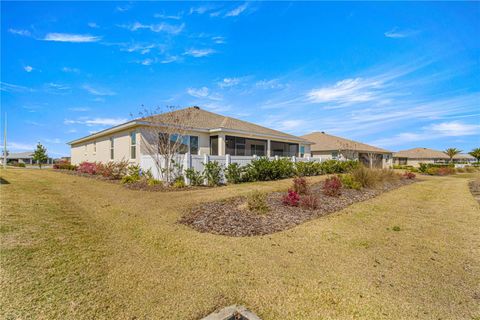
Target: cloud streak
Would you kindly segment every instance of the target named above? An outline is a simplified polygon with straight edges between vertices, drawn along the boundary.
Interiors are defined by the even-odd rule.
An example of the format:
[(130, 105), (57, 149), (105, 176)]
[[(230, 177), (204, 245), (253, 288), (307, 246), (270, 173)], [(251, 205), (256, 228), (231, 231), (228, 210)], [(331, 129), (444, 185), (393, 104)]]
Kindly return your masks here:
[(204, 49), (196, 49), (192, 48), (184, 52), (184, 55), (186, 55), (198, 58), (208, 56), (215, 53), (217, 52), (213, 49), (208, 48)]
[(115, 92), (108, 89), (99, 88), (95, 88), (90, 85), (86, 84), (81, 87), (89, 93), (96, 96), (112, 96), (117, 94)]
[(46, 41), (61, 42), (82, 43), (97, 42), (101, 40), (101, 37), (97, 36), (94, 36), (86, 34), (79, 34), (59, 33), (48, 33), (42, 40)]

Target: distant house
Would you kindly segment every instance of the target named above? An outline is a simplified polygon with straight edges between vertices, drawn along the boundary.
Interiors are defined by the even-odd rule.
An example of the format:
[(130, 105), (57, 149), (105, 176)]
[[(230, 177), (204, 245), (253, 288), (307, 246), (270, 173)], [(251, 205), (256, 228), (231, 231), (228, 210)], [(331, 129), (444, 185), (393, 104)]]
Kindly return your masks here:
[[(412, 149), (404, 150), (394, 153), (394, 164), (399, 165), (407, 165), (411, 166), (418, 167), (420, 163), (448, 163), (450, 159), (446, 154), (442, 151), (426, 148), (414, 148)], [(466, 162), (474, 162), (475, 158), (467, 154), (457, 154), (453, 159), (453, 163)]]
[[(31, 165), (37, 163), (33, 160), (33, 156), (34, 152), (20, 152), (16, 153), (9, 153), (7, 156), (7, 164), (12, 163), (18, 163), (29, 164)], [(43, 162), (48, 164), (53, 162), (52, 158), (48, 158), (47, 160)], [(1, 156), (0, 163), (4, 164), (3, 163), (3, 156)]]
[[(237, 119), (206, 111), (198, 107), (190, 107), (174, 111), (179, 116), (188, 115), (187, 123), (188, 133), (184, 138), (184, 144), (182, 153), (189, 153), (193, 155), (216, 155), (223, 156), (228, 154), (234, 156), (292, 156), (303, 157), (310, 156), (310, 142), (302, 138), (255, 124)], [(125, 123), (70, 142), (71, 150), (71, 161), (73, 165), (86, 161), (98, 161), (103, 162), (127, 160), (133, 163), (140, 163), (141, 156), (145, 154), (143, 143), (148, 144), (146, 130), (148, 126), (157, 125), (161, 122), (163, 126), (170, 126), (175, 125), (167, 122), (172, 118), (160, 113), (153, 119), (149, 117), (133, 120)]]
[(366, 144), (336, 136), (330, 135), (323, 132), (313, 132), (300, 137), (314, 143), (311, 147), (311, 151), (312, 157), (320, 157), (324, 159), (351, 159), (358, 160), (366, 165), (366, 166), (378, 168), (384, 168), (391, 167), (392, 163), (392, 152), (387, 150)]

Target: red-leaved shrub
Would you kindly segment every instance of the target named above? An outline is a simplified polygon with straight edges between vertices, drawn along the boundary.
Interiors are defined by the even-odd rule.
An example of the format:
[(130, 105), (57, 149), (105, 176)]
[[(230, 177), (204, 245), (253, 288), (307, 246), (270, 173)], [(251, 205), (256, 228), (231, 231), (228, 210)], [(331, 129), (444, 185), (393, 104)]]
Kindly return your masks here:
[(299, 197), (298, 193), (293, 190), (289, 189), (287, 194), (283, 196), (282, 201), (282, 202), (284, 205), (293, 206), (298, 206), (300, 199), (300, 195)]
[(76, 170), (77, 167), (76, 166), (71, 164), (70, 162), (65, 160), (60, 160), (62, 161), (59, 161), (53, 165), (53, 169), (73, 170)]
[(325, 195), (332, 196), (340, 196), (341, 194), (342, 184), (340, 179), (338, 176), (334, 176), (329, 178), (324, 182), (323, 188), (323, 192)]
[(300, 202), (300, 207), (304, 209), (310, 210), (314, 210), (318, 208), (318, 199), (315, 195), (309, 194), (308, 194), (303, 196), (302, 195)]
[(293, 189), (296, 193), (301, 195), (308, 194), (309, 192), (309, 188), (308, 183), (306, 179), (302, 177), (295, 177), (293, 181)]
[(401, 176), (405, 179), (415, 179), (416, 175), (412, 172), (406, 171), (408, 172), (406, 172)]
[(85, 162), (87, 161), (80, 163), (77, 169), (78, 172), (85, 173), (92, 175), (96, 174), (97, 172), (97, 164), (94, 162)]
[(439, 167), (437, 171), (437, 175), (442, 176), (451, 175), (456, 173), (455, 169), (450, 167)]

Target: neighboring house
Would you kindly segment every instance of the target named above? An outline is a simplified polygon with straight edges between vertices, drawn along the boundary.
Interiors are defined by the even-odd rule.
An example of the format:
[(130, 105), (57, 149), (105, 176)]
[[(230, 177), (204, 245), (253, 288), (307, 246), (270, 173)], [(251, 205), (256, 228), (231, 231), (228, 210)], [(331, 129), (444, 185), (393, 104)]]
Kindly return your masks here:
[(419, 163), (447, 163), (449, 160), (449, 158), (444, 152), (432, 149), (426, 148), (414, 148), (412, 149), (404, 150), (394, 153), (394, 164), (399, 165), (406, 165), (410, 166), (419, 167)]
[(314, 143), (311, 147), (311, 153), (312, 157), (319, 157), (323, 159), (341, 159), (358, 160), (366, 165), (366, 166), (378, 168), (387, 168), (392, 166), (392, 152), (384, 149), (343, 138), (327, 134), (324, 132), (313, 132), (300, 137)]
[[(302, 138), (248, 122), (206, 111), (195, 106), (175, 111), (181, 117), (183, 113), (188, 114), (188, 136), (185, 136), (184, 153), (189, 152), (193, 155), (217, 155), (222, 156), (228, 154), (234, 156), (289, 156), (306, 157), (310, 156), (310, 142)], [(162, 125), (169, 126), (174, 125), (166, 122), (171, 118), (162, 114), (155, 116), (155, 122), (150, 117), (133, 120), (70, 142), (71, 150), (71, 164), (78, 164), (84, 161), (97, 161), (102, 162), (128, 160), (133, 163), (140, 163), (141, 156), (146, 154), (146, 147), (141, 145), (148, 143), (146, 127), (157, 124), (162, 120)]]
[(475, 158), (469, 154), (457, 154), (453, 159), (454, 162), (457, 163), (472, 163), (476, 162), (476, 158)]
[[(7, 156), (7, 164), (10, 163), (19, 163), (30, 164), (34, 164), (37, 162), (33, 161), (33, 156), (34, 152), (19, 152), (17, 153), (9, 153)], [(47, 160), (42, 163), (52, 163), (53, 159), (49, 158)], [(1, 157), (1, 162), (3, 165), (3, 154)]]

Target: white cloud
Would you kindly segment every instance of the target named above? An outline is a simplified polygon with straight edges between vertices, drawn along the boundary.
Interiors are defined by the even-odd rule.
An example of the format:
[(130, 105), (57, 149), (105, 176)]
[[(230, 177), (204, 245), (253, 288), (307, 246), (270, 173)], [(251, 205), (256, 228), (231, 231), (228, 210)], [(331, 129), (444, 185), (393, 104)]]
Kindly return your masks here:
[(95, 88), (90, 85), (87, 84), (82, 86), (82, 88), (88, 92), (93, 95), (100, 96), (112, 96), (116, 94), (116, 93), (108, 89)]
[(86, 107), (71, 107), (73, 108), (68, 108), (69, 111), (78, 112), (85, 112), (90, 111), (90, 108)]
[(245, 3), (241, 5), (226, 13), (225, 16), (226, 17), (233, 17), (238, 16), (245, 11), (248, 7), (248, 3)]
[(219, 101), (223, 99), (220, 95), (211, 93), (209, 89), (206, 86), (199, 88), (191, 88), (187, 89), (187, 93), (192, 96), (198, 98), (208, 99), (210, 100)]
[(99, 25), (97, 23), (93, 22), (89, 22), (88, 25), (90, 28), (99, 28)]
[(202, 6), (198, 7), (194, 7), (190, 8), (189, 14), (199, 14), (201, 15), (205, 13), (211, 9), (210, 7), (205, 6)]
[(133, 52), (138, 52), (142, 54), (146, 54), (150, 52), (151, 50), (152, 49), (156, 47), (156, 45), (154, 44), (142, 44), (136, 43), (130, 45), (125, 48), (121, 49), (122, 51)]
[(155, 14), (154, 15), (155, 18), (165, 19), (180, 20), (182, 18), (183, 14), (183, 12), (180, 12), (176, 15), (169, 15), (157, 13)]
[(65, 90), (69, 90), (71, 88), (67, 85), (61, 84), (51, 82), (51, 83), (44, 84), (47, 89), (59, 90), (61, 91)]
[(370, 101), (377, 98), (376, 91), (381, 88), (383, 83), (377, 80), (357, 78), (347, 79), (337, 82), (334, 86), (320, 88), (311, 90), (307, 96), (310, 101), (320, 103), (332, 102), (341, 103), (354, 103)]
[(184, 55), (187, 55), (195, 57), (204, 57), (212, 54), (216, 52), (214, 49), (206, 48), (208, 49), (193, 49), (193, 48), (186, 51), (185, 51)]
[(221, 36), (214, 36), (216, 37), (212, 37), (212, 41), (217, 44), (225, 44), (226, 42), (225, 38)]
[(79, 124), (89, 126), (114, 126), (127, 122), (127, 119), (123, 118), (95, 118), (91, 119), (81, 119), (77, 120), (65, 119), (64, 122), (65, 125)]
[(152, 24), (146, 25), (139, 22), (135, 22), (135, 23), (128, 25), (120, 25), (118, 26), (127, 29), (131, 31), (136, 31), (142, 29), (148, 29), (152, 31), (157, 33), (160, 32), (164, 32), (166, 33), (175, 35), (181, 33), (185, 26), (185, 24), (183, 23), (179, 25), (173, 25), (166, 23), (163, 22), (158, 24)]
[(63, 72), (70, 73), (79, 73), (80, 71), (79, 69), (75, 68), (67, 67), (63, 67), (62, 70)]
[(218, 86), (222, 88), (225, 88), (234, 86), (238, 85), (241, 81), (241, 79), (239, 78), (224, 78), (223, 80), (218, 83)]
[(77, 34), (57, 33), (48, 33), (43, 40), (48, 41), (65, 42), (80, 43), (95, 42), (100, 41), (101, 37), (84, 34)]
[(198, 89), (192, 88), (187, 89), (187, 93), (192, 96), (195, 97), (200, 98), (204, 98), (208, 97), (209, 93), (209, 89), (207, 87), (203, 87)]
[(35, 91), (34, 89), (27, 87), (19, 85), (12, 84), (4, 82), (0, 82), (0, 91), (11, 92), (31, 92)]
[(430, 125), (427, 129), (431, 131), (435, 134), (438, 134), (444, 136), (462, 136), (480, 134), (480, 125), (463, 123), (459, 121), (452, 121), (450, 122), (444, 122)]
[(278, 79), (273, 79), (269, 80), (265, 80), (257, 81), (255, 84), (256, 87), (262, 89), (276, 89), (285, 87), (285, 85), (281, 83), (280, 83)]
[(160, 63), (165, 64), (166, 64), (178, 61), (179, 59), (179, 57), (177, 56), (169, 56), (165, 57), (161, 62), (160, 60)]
[(148, 66), (155, 62), (154, 59), (148, 58), (146, 59), (145, 59), (141, 61), (140, 60), (140, 64), (147, 66)]
[(16, 29), (10, 28), (8, 31), (13, 34), (24, 36), (29, 36), (31, 35), (30, 31), (21, 29)]
[(416, 31), (408, 30), (401, 31), (396, 28), (393, 29), (384, 33), (384, 36), (388, 38), (404, 38), (409, 37), (417, 33)]
[(128, 5), (118, 6), (116, 7), (116, 11), (121, 12), (125, 12), (131, 9), (132, 7), (132, 5), (126, 4)]
[(296, 119), (290, 119), (292, 120), (288, 120), (280, 121), (277, 127), (278, 130), (288, 131), (297, 130), (302, 127), (305, 123), (305, 121), (304, 120)]
[(29, 73), (33, 71), (34, 68), (28, 65), (24, 67), (24, 70)]

